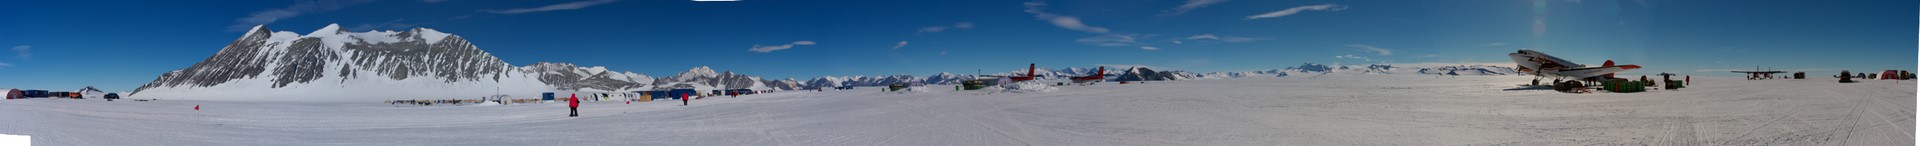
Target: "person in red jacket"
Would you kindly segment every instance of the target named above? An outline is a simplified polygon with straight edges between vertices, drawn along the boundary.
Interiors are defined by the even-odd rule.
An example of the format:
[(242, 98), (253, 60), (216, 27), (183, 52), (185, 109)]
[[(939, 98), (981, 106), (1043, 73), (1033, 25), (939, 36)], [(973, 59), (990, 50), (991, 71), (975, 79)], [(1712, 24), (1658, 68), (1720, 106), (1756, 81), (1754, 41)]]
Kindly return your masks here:
[(689, 104), (691, 99), (688, 94), (684, 93), (683, 93), (682, 97), (683, 101), (683, 106), (685, 106)]
[(579, 102), (577, 97), (574, 97), (577, 95), (571, 94), (568, 100), (569, 104), (570, 113), (569, 116), (572, 117), (577, 117), (577, 107), (579, 106)]

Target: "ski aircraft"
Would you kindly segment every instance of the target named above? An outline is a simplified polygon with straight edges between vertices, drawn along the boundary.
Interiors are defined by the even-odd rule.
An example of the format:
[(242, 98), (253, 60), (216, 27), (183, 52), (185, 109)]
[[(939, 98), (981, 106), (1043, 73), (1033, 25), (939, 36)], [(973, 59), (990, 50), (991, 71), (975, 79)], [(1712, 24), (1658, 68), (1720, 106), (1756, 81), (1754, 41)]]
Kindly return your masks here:
[(1073, 83), (1079, 84), (1083, 83), (1088, 84), (1104, 80), (1104, 66), (1101, 66), (1091, 75), (1079, 77), (1074, 77), (1070, 78)]
[[(1552, 84), (1561, 84), (1561, 79), (1571, 78), (1576, 80), (1596, 77), (1609, 76), (1613, 73), (1629, 70), (1641, 68), (1639, 65), (1622, 65), (1616, 66), (1609, 60), (1606, 64), (1596, 67), (1590, 67), (1532, 50), (1522, 49), (1515, 53), (1508, 54), (1512, 60), (1518, 64), (1518, 71), (1525, 73), (1536, 75), (1536, 79), (1532, 80), (1532, 85), (1540, 85), (1539, 81), (1541, 77), (1552, 78), (1556, 78)], [(1576, 84), (1580, 84), (1576, 81), (1570, 81), (1567, 83)]]
[(1021, 76), (1009, 76), (1011, 77), (1005, 76), (985, 75), (979, 76), (985, 78), (1003, 78), (1003, 77), (1007, 79), (1011, 82), (1019, 82), (1032, 80), (1036, 79), (1034, 71), (1036, 67), (1035, 64), (1030, 64), (1027, 75)]

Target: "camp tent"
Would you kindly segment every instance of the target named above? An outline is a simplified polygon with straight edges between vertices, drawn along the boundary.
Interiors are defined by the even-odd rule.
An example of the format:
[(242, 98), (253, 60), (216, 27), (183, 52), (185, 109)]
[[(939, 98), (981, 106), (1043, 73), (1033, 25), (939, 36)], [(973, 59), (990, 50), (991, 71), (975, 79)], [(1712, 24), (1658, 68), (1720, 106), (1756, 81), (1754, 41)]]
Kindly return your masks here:
[(24, 97), (29, 98), (47, 98), (51, 96), (49, 91), (43, 90), (22, 90)]
[(9, 89), (7, 93), (6, 91), (5, 98), (3, 99), (18, 99), (25, 98), (24, 93), (23, 91), (16, 89)]
[(1886, 70), (1879, 74), (1878, 73), (1880, 81), (1881, 80), (1896, 80), (1900, 78), (1901, 78), (1898, 71), (1896, 70)]

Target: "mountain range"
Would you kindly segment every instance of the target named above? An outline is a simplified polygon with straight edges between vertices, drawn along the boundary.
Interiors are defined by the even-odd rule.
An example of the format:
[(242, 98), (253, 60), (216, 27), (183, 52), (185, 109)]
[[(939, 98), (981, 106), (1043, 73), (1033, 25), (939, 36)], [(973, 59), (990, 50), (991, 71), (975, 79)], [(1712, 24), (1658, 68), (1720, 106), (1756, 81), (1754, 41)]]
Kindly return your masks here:
[[(923, 77), (907, 75), (861, 76), (826, 76), (803, 80), (789, 78), (772, 80), (730, 71), (718, 71), (706, 66), (695, 67), (674, 76), (658, 77), (626, 71), (613, 71), (601, 66), (583, 66), (567, 63), (541, 62), (520, 66), (507, 63), (458, 36), (428, 28), (415, 28), (404, 31), (347, 32), (335, 23), (305, 34), (286, 31), (274, 31), (262, 26), (256, 26), (208, 58), (185, 68), (164, 73), (133, 91), (129, 98), (184, 99), (210, 100), (363, 101), (376, 100), (474, 98), (502, 94), (517, 97), (536, 97), (543, 92), (626, 92), (691, 87), (701, 91), (725, 89), (778, 90), (806, 90), (848, 86), (883, 86), (895, 84), (946, 85), (979, 78), (979, 76), (944, 72)], [(1094, 68), (1073, 67), (1061, 68), (1037, 68), (1032, 72), (1039, 80), (1053, 80), (1102, 73), (1113, 81), (1138, 81), (1268, 77), (1319, 74), (1420, 74), (1443, 75), (1518, 75), (1514, 68), (1482, 65), (1470, 66), (1400, 67), (1389, 65), (1343, 66), (1306, 63), (1295, 67), (1262, 71), (1198, 73), (1175, 70), (1156, 70), (1145, 67), (1109, 68), (1106, 72), (1096, 73)], [(1026, 67), (1012, 71), (989, 74), (997, 76), (1026, 75)]]

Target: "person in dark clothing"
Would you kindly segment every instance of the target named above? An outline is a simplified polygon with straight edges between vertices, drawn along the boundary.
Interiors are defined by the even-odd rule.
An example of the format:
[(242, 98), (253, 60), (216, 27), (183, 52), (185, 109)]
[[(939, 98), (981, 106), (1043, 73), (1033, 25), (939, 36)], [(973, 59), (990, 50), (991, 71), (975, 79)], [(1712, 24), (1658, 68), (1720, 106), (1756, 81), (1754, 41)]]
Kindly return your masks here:
[(569, 101), (569, 106), (570, 112), (569, 117), (577, 117), (577, 108), (579, 105), (579, 101), (575, 94), (570, 94)]

